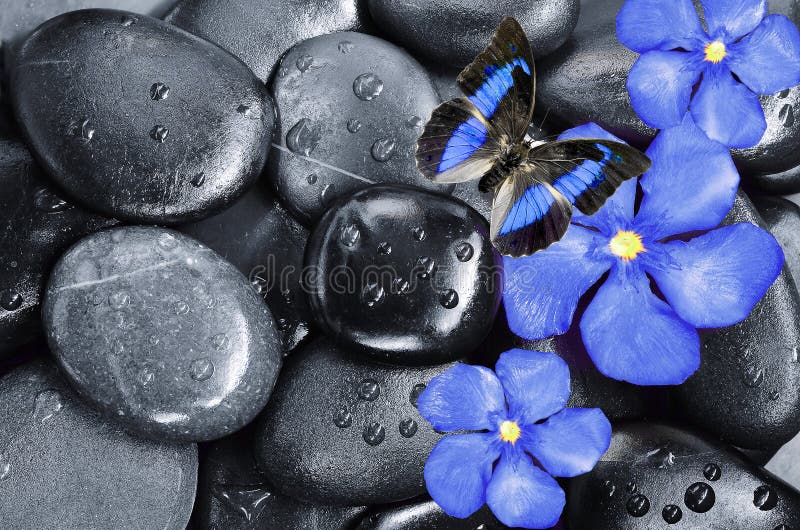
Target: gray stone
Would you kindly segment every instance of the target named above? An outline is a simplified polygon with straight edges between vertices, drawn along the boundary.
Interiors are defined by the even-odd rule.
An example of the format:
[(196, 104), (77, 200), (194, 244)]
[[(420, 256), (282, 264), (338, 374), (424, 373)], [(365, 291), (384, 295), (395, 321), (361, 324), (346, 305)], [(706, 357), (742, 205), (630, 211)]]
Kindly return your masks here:
[(416, 142), (426, 121), (440, 100), (424, 68), (402, 49), (375, 37), (349, 31), (309, 39), (292, 48), (283, 58), (272, 86), (279, 117), (275, 135), (280, 146), (272, 150), (269, 162), (269, 176), (283, 203), (302, 223), (314, 223), (336, 198), (348, 196), (372, 183), (405, 183), (429, 189), (451, 190), (452, 186), (436, 186), (418, 172), (415, 157)]
[(11, 93), (14, 109), (29, 144), (48, 174), (74, 199), (89, 208), (111, 216), (138, 221), (173, 223), (207, 216), (229, 204), (254, 182), (265, 164), (274, 117), (273, 110), (266, 88), (242, 62), (218, 47), (157, 19), (120, 11), (88, 10), (61, 15), (40, 26), (21, 46), (11, 73)]
[(496, 28), (505, 16), (514, 16), (523, 26), (531, 43), (535, 58), (543, 56), (555, 50), (565, 42), (575, 27), (580, 9), (579, 0), (531, 0), (524, 2), (501, 0), (489, 3), (472, 0), (408, 0), (401, 2), (390, 0), (369, 0), (369, 8), (376, 25), (400, 44), (428, 58), (461, 68), (467, 65), (488, 45)]
[(796, 284), (800, 277), (800, 206), (784, 198), (762, 195), (753, 197), (753, 201), (766, 226), (776, 238), (783, 249), (788, 268)]
[(114, 423), (103, 419), (78, 399), (51, 362), (33, 361), (0, 379), (0, 516), (3, 528), (19, 530), (57, 529), (62, 530), (150, 529), (183, 530), (188, 523), (194, 499), (197, 477), (197, 447), (192, 444), (171, 444), (145, 440), (128, 435)]
[(181, 0), (167, 15), (166, 20), (194, 34), (216, 43), (240, 58), (263, 80), (268, 80), (281, 55), (292, 46), (304, 40), (321, 35), (341, 31), (357, 31), (365, 28), (367, 16), (360, 0)]
[(276, 379), (281, 360), (280, 341), (271, 314), (252, 286), (234, 267), (204, 245), (180, 233), (154, 227), (125, 227), (93, 234), (77, 243), (60, 259), (51, 276), (42, 309), (49, 346), (79, 393), (96, 407), (138, 433), (158, 439), (202, 441), (222, 437), (243, 427), (264, 407)]
[(259, 467), (279, 493), (312, 502), (356, 506), (405, 500), (425, 493), (423, 467), (428, 455), (440, 437), (419, 414), (415, 407), (416, 398), (431, 378), (447, 369), (450, 365), (421, 368), (403, 368), (357, 360), (349, 351), (338, 348), (325, 339), (316, 339), (288, 358), (270, 402), (257, 422), (255, 453)]

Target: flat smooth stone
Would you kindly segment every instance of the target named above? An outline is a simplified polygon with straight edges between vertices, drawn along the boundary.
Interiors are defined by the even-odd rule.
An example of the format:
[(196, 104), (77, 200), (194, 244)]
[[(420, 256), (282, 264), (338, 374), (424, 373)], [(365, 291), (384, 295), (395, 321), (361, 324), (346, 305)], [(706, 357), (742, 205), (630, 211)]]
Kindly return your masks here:
[(629, 423), (615, 425), (610, 448), (591, 472), (570, 480), (566, 512), (569, 528), (576, 530), (650, 530), (660, 528), (677, 528), (695, 530), (707, 530), (711, 528), (740, 529), (788, 530), (800, 526), (800, 494), (765, 470), (743, 458), (741, 454), (712, 440), (676, 427), (662, 424)]
[[(797, 289), (787, 269), (781, 274), (747, 319), (735, 326), (701, 333), (701, 364), (699, 370), (683, 384), (672, 389), (677, 414), (703, 430), (741, 448), (763, 451), (774, 451), (794, 437), (800, 428), (800, 305)], [(724, 223), (749, 222), (765, 227), (749, 198), (741, 193)]]
[(306, 295), (300, 284), (304, 251), (309, 232), (289, 215), (266, 186), (254, 186), (230, 207), (219, 214), (203, 220), (181, 226), (179, 230), (201, 241), (237, 267), (250, 281), (263, 297), (275, 317), (285, 354), (291, 351), (308, 336), (311, 317)]
[(265, 86), (244, 64), (222, 49), (160, 20), (120, 11), (88, 10), (61, 15), (40, 26), (21, 46), (11, 74), (11, 93), (14, 109), (29, 144), (48, 174), (75, 200), (95, 211), (127, 220), (160, 223), (177, 223), (210, 215), (231, 203), (255, 181), (265, 164), (275, 112)]
[(23, 529), (103, 530), (110, 528), (182, 530), (186, 527), (192, 510), (197, 480), (197, 447), (193, 444), (171, 444), (146, 440), (128, 435), (113, 422), (103, 419), (78, 399), (52, 362), (33, 361), (0, 379), (0, 519), (4, 528)]
[(239, 270), (202, 244), (178, 232), (152, 227), (125, 227), (93, 234), (72, 247), (58, 262), (50, 278), (42, 310), (49, 346), (81, 395), (99, 409), (140, 434), (159, 439), (201, 441), (215, 439), (234, 432), (250, 422), (266, 403), (281, 364), (281, 341), (267, 306)]
[(279, 2), (256, 0), (180, 0), (164, 19), (194, 34), (220, 45), (244, 61), (261, 80), (268, 81), (280, 57), (287, 49), (304, 40), (321, 35), (341, 31), (358, 31), (365, 28), (367, 18), (366, 9), (359, 0), (283, 0)]
[(316, 277), (308, 283), (311, 307), (317, 322), (329, 335), (348, 348), (361, 351), (377, 360), (406, 364), (436, 364), (469, 355), (490, 332), (501, 299), (502, 283), (502, 263), (488, 236), (488, 224), (478, 213), (464, 203), (443, 195), (407, 187), (385, 185), (366, 188), (327, 212), (313, 232), (307, 246), (306, 265)]
[(535, 57), (540, 57), (554, 51), (565, 42), (577, 24), (580, 7), (579, 0), (531, 0), (524, 2), (501, 0), (489, 3), (472, 0), (408, 0), (401, 2), (390, 0), (369, 0), (370, 12), (378, 27), (400, 44), (431, 59), (461, 67), (466, 66), (488, 45), (496, 28), (505, 16), (514, 16), (525, 29)]
[(305, 503), (276, 493), (273, 489), (257, 471), (253, 453), (253, 429), (247, 428), (242, 431), (208, 445), (201, 459), (199, 483), (194, 520), (197, 529), (248, 530), (255, 528), (269, 528), (293, 530), (351, 530), (366, 510), (366, 507), (339, 507)]
[(344, 32), (312, 38), (296, 45), (282, 58), (278, 72), (271, 85), (278, 112), (275, 140), (281, 145), (273, 149), (268, 166), (270, 179), (284, 205), (304, 224), (313, 224), (336, 198), (349, 196), (372, 183), (404, 183), (428, 189), (451, 190), (452, 186), (436, 186), (418, 171), (415, 158), (416, 142), (428, 117), (439, 102), (437, 93), (424, 68), (402, 49), (377, 37), (351, 32)]
[(288, 358), (269, 403), (256, 424), (255, 456), (259, 467), (278, 493), (310, 502), (351, 506), (386, 503), (408, 499), (425, 493), (423, 467), (428, 455), (440, 437), (415, 409), (416, 399), (431, 379), (452, 365), (443, 365), (424, 368), (383, 365), (357, 359), (351, 352), (337, 347), (325, 339), (315, 339)]
[(60, 254), (81, 237), (96, 230), (113, 225), (116, 221), (96, 215), (64, 200), (47, 181), (18, 134), (2, 115), (0, 120), (0, 202), (0, 246), (4, 258), (0, 262), (0, 357), (12, 355), (16, 347), (29, 342), (41, 334), (40, 303), (47, 276)]
[(766, 226), (776, 238), (783, 249), (787, 266), (796, 284), (800, 279), (800, 206), (785, 198), (762, 195), (753, 197), (753, 201)]

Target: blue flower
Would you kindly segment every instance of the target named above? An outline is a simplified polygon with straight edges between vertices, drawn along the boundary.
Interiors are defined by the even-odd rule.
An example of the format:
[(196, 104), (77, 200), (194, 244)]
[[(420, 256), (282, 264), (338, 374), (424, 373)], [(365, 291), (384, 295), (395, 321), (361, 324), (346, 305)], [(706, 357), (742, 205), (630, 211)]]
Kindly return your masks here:
[(765, 16), (767, 12), (767, 0), (701, 0), (705, 15), (707, 32), (703, 27), (691, 0), (628, 0), (617, 16), (617, 36), (624, 45), (641, 55), (629, 72), (627, 84), (633, 108), (645, 123), (657, 129), (663, 129), (678, 125), (689, 107), (695, 122), (710, 138), (733, 148), (748, 148), (758, 143), (766, 130), (766, 122), (757, 94), (772, 94), (800, 84), (800, 31), (787, 17), (780, 15)]
[(487, 504), (498, 519), (507, 526), (538, 529), (552, 527), (557, 523), (565, 504), (565, 494), (553, 477), (573, 477), (590, 471), (609, 447), (612, 427), (600, 409), (565, 408), (570, 392), (570, 375), (566, 363), (555, 354), (515, 349), (502, 354), (496, 365), (496, 375), (489, 368), (458, 364), (433, 379), (418, 400), (419, 413), (440, 432), (473, 431), (468, 433), (446, 436), (435, 446), (425, 465), (424, 474), (428, 492), (449, 516), (465, 518)]
[[(780, 273), (785, 256), (773, 236), (749, 222), (714, 229), (723, 220), (735, 199), (739, 178), (727, 148), (709, 139), (696, 127), (688, 113), (680, 126), (662, 131), (646, 151), (654, 165), (640, 180), (643, 197), (636, 211), (637, 181), (626, 182), (594, 216), (576, 215), (564, 238), (544, 251), (525, 258), (504, 258), (504, 298), (510, 329), (527, 339), (539, 339), (568, 331), (580, 298), (608, 273), (579, 321), (584, 345), (601, 374), (640, 385), (666, 385), (683, 383), (698, 368), (701, 356), (697, 328), (719, 328), (743, 321)], [(566, 132), (561, 138), (595, 137), (619, 140), (592, 123)]]

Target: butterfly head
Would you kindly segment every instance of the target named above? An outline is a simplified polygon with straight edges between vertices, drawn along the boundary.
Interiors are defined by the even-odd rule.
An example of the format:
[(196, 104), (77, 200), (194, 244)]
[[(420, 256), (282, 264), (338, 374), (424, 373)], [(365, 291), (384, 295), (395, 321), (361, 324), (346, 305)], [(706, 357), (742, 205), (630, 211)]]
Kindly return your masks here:
[(502, 166), (507, 170), (512, 170), (520, 166), (523, 162), (527, 160), (531, 147), (527, 142), (521, 142), (519, 143), (511, 144), (504, 149), (500, 159)]

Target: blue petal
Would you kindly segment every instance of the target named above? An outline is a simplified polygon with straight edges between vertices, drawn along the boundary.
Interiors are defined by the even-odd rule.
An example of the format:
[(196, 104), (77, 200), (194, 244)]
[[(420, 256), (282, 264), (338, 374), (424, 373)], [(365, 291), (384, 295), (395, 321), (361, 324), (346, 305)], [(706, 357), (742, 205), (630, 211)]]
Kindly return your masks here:
[(555, 353), (513, 349), (501, 354), (496, 364), (495, 370), (505, 391), (510, 417), (524, 425), (532, 424), (539, 420), (547, 418), (564, 408), (570, 395), (570, 373), (566, 362)]
[(714, 38), (721, 38), (726, 37), (729, 42), (735, 40), (752, 31), (759, 24), (766, 14), (767, 10), (767, 0), (701, 0), (709, 33)]
[(747, 148), (758, 144), (766, 130), (767, 126), (762, 107), (757, 95), (741, 83), (735, 80), (726, 67), (708, 68), (691, 105), (691, 112), (696, 123), (708, 137), (732, 148)]
[(580, 326), (583, 341), (598, 370), (608, 377), (641, 385), (674, 385), (682, 383), (697, 370), (700, 360), (699, 338), (695, 328), (678, 317), (670, 307), (651, 292), (648, 279), (641, 271), (629, 270), (626, 275), (621, 267), (615, 267), (609, 279), (599, 290), (583, 317)]
[(689, 106), (693, 85), (699, 80), (702, 69), (694, 54), (676, 51), (651, 51), (640, 56), (628, 73), (627, 86), (632, 106), (644, 123), (656, 129), (668, 128), (680, 124)]
[(532, 454), (549, 474), (560, 477), (573, 477), (589, 472), (608, 449), (611, 438), (611, 425), (601, 409), (568, 408), (551, 417), (544, 424), (530, 425), (525, 427), (519, 441), (524, 450)]
[(439, 375), (433, 378), (419, 397), (417, 403), (420, 414), (438, 431), (447, 432), (463, 430), (484, 430), (494, 428), (496, 415), (505, 413), (505, 400), (501, 383), (489, 368), (458, 363)]
[(573, 224), (561, 240), (544, 250), (527, 257), (517, 258), (504, 257), (504, 300), (509, 327), (517, 335), (532, 340), (539, 339), (566, 332), (569, 328), (580, 297), (609, 269), (614, 260), (607, 255), (595, 256), (594, 248), (605, 244), (597, 233)]
[(676, 241), (664, 245), (673, 262), (670, 266), (648, 269), (666, 299), (681, 318), (697, 327), (710, 328), (730, 326), (745, 319), (781, 272), (784, 256), (780, 246), (771, 234), (749, 223), (743, 223), (720, 228), (686, 242)]
[(623, 6), (616, 19), (616, 28), (619, 41), (633, 51), (640, 53), (655, 49), (668, 50), (679, 48), (694, 49), (700, 39), (705, 35), (691, 0), (628, 0)]
[(424, 468), (424, 476), (428, 492), (434, 501), (451, 517), (466, 518), (482, 507), (485, 503), (487, 485), (492, 474), (492, 464), (500, 455), (500, 446), (493, 442), (496, 437), (493, 433), (474, 433), (446, 436), (439, 441), (430, 454)]
[(514, 528), (551, 528), (557, 524), (566, 503), (564, 491), (552, 477), (534, 465), (529, 456), (513, 451), (508, 451), (500, 458), (486, 492), (486, 502), (494, 514), (504, 525)]
[(730, 46), (729, 66), (746, 86), (758, 94), (772, 94), (795, 86), (800, 83), (800, 32), (793, 22), (783, 15), (769, 15), (754, 31), (740, 42)]
[(711, 141), (694, 124), (688, 114), (681, 126), (663, 131), (655, 138), (647, 152), (653, 163), (652, 167), (640, 180), (644, 197), (634, 224), (641, 231), (654, 240), (691, 231), (709, 229), (718, 226), (733, 205), (739, 182), (739, 176), (728, 149), (716, 142)]

